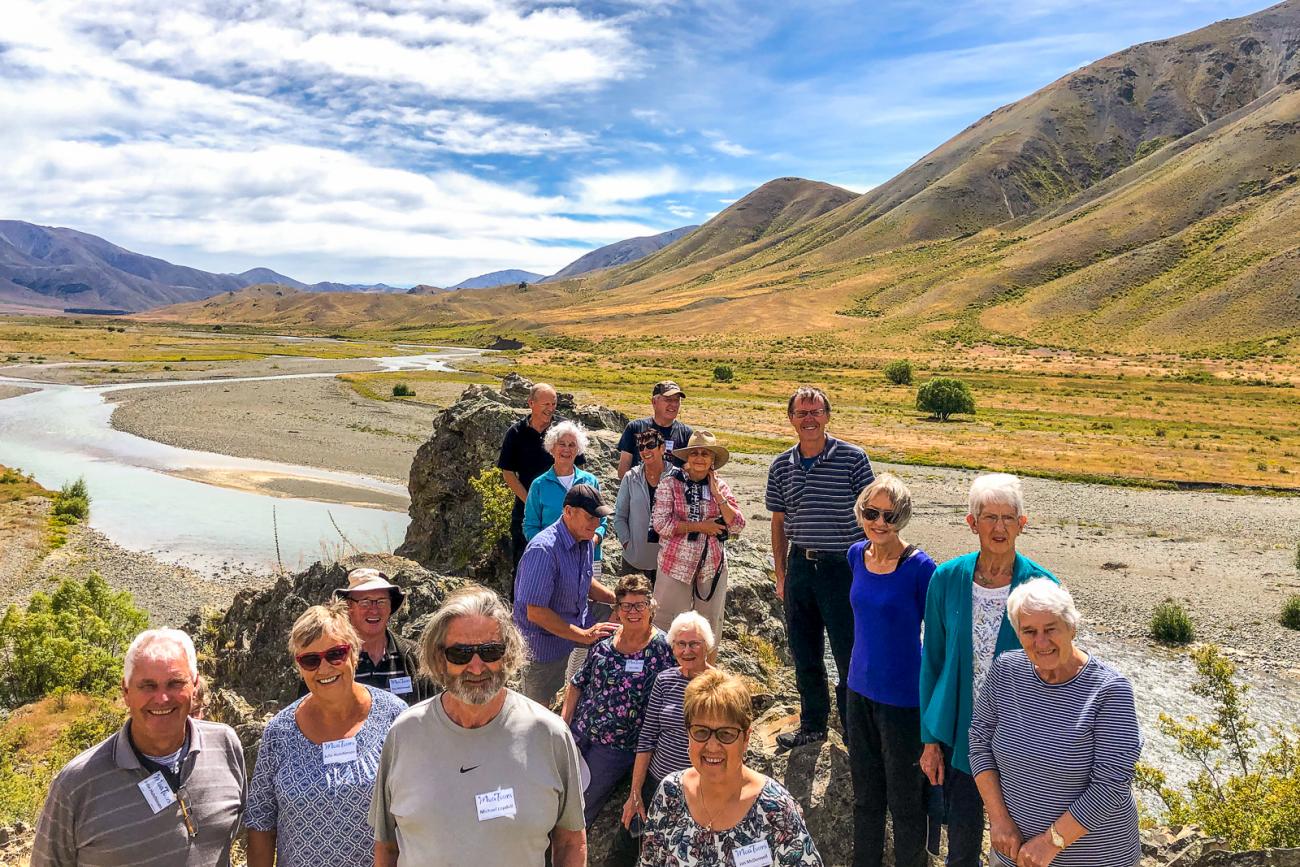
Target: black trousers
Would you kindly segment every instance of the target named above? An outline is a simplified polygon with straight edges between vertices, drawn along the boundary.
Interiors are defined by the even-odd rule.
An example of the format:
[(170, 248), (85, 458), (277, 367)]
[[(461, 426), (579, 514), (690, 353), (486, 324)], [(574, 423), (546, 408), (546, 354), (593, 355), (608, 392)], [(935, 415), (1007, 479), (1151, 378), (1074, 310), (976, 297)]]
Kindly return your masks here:
[(848, 690), (846, 735), (854, 797), (854, 844), (853, 867), (881, 867), (884, 853), (886, 809), (892, 819), (895, 867), (925, 867), (928, 863), (926, 848), (927, 817), (925, 798), (927, 783), (918, 763), (921, 752), (919, 709), (900, 707), (880, 703)]
[(945, 773), (943, 790), (948, 839), (947, 867), (980, 867), (982, 853), (985, 816), (982, 799), (972, 776), (952, 766), (951, 761), (951, 751), (945, 746), (943, 750), (945, 761)]
[[(609, 867), (635, 867), (639, 859), (640, 851), (640, 837), (634, 837), (620, 824), (617, 833), (617, 837)], [(661, 781), (647, 773), (641, 792), (641, 799), (647, 811)]]
[(854, 620), (849, 596), (852, 574), (846, 556), (822, 554), (815, 560), (806, 559), (801, 549), (792, 547), (787, 566), (784, 593), (788, 642), (795, 669), (796, 685), (801, 701), (801, 729), (827, 731), (830, 707), (828, 675), (824, 659), (825, 636), (829, 636), (832, 655), (839, 673), (839, 682), (834, 688), (841, 725), (846, 722), (846, 681), (854, 638)]

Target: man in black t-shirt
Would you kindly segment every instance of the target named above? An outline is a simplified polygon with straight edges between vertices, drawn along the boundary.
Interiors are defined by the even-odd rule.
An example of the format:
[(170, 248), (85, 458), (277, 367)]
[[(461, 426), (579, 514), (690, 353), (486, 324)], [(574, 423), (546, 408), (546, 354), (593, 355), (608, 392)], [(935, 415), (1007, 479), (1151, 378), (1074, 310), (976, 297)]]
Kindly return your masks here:
[(556, 415), (557, 391), (545, 382), (531, 385), (527, 402), (531, 412), (512, 425), (504, 436), (497, 465), (507, 485), (515, 495), (511, 518), (511, 535), (514, 565), (516, 569), (527, 543), (522, 530), (524, 507), (530, 485), (539, 476), (545, 473), (554, 463), (553, 458), (543, 447), (544, 435), (551, 425), (561, 420)]
[(652, 428), (658, 431), (665, 441), (665, 458), (680, 466), (681, 461), (672, 459), (674, 449), (685, 448), (692, 434), (692, 428), (677, 420), (681, 403), (686, 395), (674, 381), (661, 381), (655, 385), (652, 391), (652, 416), (629, 422), (619, 441), (620, 460), (617, 473), (620, 480), (633, 467), (641, 462), (637, 444), (637, 434)]

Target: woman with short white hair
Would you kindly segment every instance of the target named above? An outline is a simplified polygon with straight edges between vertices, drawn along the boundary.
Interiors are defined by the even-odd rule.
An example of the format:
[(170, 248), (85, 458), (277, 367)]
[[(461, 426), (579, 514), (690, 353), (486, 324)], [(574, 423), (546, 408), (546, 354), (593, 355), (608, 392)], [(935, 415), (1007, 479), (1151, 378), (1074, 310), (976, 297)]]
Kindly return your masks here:
[(970, 486), (967, 525), (979, 541), (979, 550), (947, 561), (938, 567), (929, 583), (924, 619), (924, 636), (920, 676), (921, 768), (932, 785), (943, 785), (948, 828), (948, 867), (978, 867), (982, 849), (984, 818), (983, 805), (970, 768), (968, 736), (973, 709), (996, 655), (1020, 647), (1015, 630), (1005, 615), (1009, 593), (1034, 577), (1057, 580), (1044, 568), (1016, 551), (1017, 539), (1028, 523), (1020, 480), (1012, 475), (997, 473), (978, 476)]
[[(595, 475), (576, 466), (577, 459), (586, 452), (589, 445), (589, 436), (582, 426), (572, 421), (562, 421), (547, 429), (542, 445), (554, 460), (553, 466), (533, 481), (529, 488), (524, 507), (523, 532), (526, 539), (530, 541), (543, 529), (559, 520), (563, 513), (563, 501), (568, 490), (577, 484), (588, 484), (599, 490), (601, 485)], [(603, 519), (594, 541), (598, 549), (606, 531), (606, 523)]]
[(975, 707), (969, 734), (971, 768), (989, 816), (991, 842), (999, 864), (1025, 867), (1084, 865), (1091, 867), (1134, 867), (1141, 857), (1137, 809), (1131, 786), (1142, 743), (1131, 684), (1123, 675), (1074, 644), (1080, 619), (1069, 591), (1047, 579), (1033, 579), (1012, 591), (1006, 607), (1022, 648), (1002, 654), (994, 661)]

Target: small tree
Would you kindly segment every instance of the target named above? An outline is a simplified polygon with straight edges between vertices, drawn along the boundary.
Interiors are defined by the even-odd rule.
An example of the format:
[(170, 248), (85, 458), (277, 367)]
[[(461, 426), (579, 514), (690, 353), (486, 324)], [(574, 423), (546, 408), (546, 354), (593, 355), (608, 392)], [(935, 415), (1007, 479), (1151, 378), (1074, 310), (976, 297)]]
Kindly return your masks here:
[(486, 557), (499, 542), (509, 536), (512, 510), (516, 495), (506, 486), (500, 470), (495, 467), (488, 467), (469, 479), (470, 486), (478, 494), (481, 504), (479, 517), (480, 525), (477, 548), (472, 554), (479, 559)]
[(1173, 645), (1186, 645), (1194, 639), (1194, 626), (1186, 609), (1178, 602), (1170, 598), (1157, 605), (1153, 612), (1150, 624), (1150, 636), (1158, 642)]
[(963, 381), (948, 377), (937, 377), (926, 382), (918, 390), (916, 404), (917, 409), (928, 412), (934, 417), (946, 422), (951, 415), (957, 413), (974, 414), (976, 410), (974, 400), (969, 388)]
[(398, 383), (392, 387), (392, 397), (411, 397), (415, 396), (415, 392), (407, 383)]
[(715, 381), (722, 382), (729, 382), (733, 380), (734, 376), (734, 370), (730, 365), (724, 364), (718, 364), (713, 370), (713, 376)]
[(910, 361), (900, 359), (889, 363), (883, 369), (884, 374), (888, 381), (896, 385), (911, 385), (913, 378), (913, 370)]

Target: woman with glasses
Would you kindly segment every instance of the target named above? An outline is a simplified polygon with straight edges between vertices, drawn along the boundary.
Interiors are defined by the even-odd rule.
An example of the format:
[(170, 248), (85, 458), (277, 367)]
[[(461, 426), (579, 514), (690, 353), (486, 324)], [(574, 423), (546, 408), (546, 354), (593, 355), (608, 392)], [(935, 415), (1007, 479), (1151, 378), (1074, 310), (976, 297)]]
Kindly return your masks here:
[(653, 627), (654, 606), (647, 578), (636, 574), (621, 578), (615, 590), (615, 615), (620, 627), (616, 633), (592, 646), (583, 664), (567, 687), (561, 715), (570, 726), (591, 778), (584, 793), (585, 821), (589, 827), (612, 791), (632, 767), (643, 715), (655, 676), (673, 666), (673, 654), (663, 634)]
[(729, 453), (708, 430), (695, 430), (685, 448), (675, 450), (674, 457), (684, 459), (684, 466), (666, 471), (656, 493), (651, 524), (661, 538), (654, 595), (658, 606), (656, 625), (664, 629), (683, 611), (696, 610), (708, 619), (715, 635), (720, 635), (727, 588), (726, 554), (723, 542), (744, 530), (745, 520), (730, 489), (716, 472), (729, 461)]
[(851, 546), (847, 554), (852, 576), (850, 595), (855, 634), (848, 674), (846, 737), (854, 795), (854, 867), (881, 867), (884, 855), (886, 810), (892, 818), (894, 862), (898, 867), (923, 867), (928, 861), (925, 848), (927, 826), (924, 793), (925, 780), (918, 767), (922, 746), (919, 735), (918, 682), (921, 659), (920, 633), (930, 579), (936, 568), (932, 558), (915, 546), (907, 544), (900, 534), (911, 518), (912, 497), (905, 485), (894, 474), (882, 473), (859, 495), (854, 510), (867, 538)]
[(374, 864), (374, 833), (367, 819), (382, 746), (391, 724), (408, 706), (391, 692), (355, 683), (354, 676), (361, 641), (351, 622), (344, 601), (309, 607), (294, 624), (289, 639), (289, 649), (310, 692), (275, 715), (264, 730), (249, 791), (244, 821), (249, 830), (248, 859), (249, 867), (298, 867), (363, 867)]
[(1021, 645), (1006, 614), (1009, 592), (1034, 577), (1057, 581), (1048, 571), (1015, 550), (1018, 537), (1027, 524), (1021, 480), (1009, 474), (988, 474), (977, 477), (970, 487), (967, 525), (979, 540), (979, 550), (945, 562), (936, 569), (927, 591), (920, 682), (921, 768), (932, 785), (943, 785), (948, 829), (948, 866), (976, 867), (981, 861), (985, 809), (970, 769), (969, 744), (972, 712), (996, 656)]
[(819, 867), (824, 864), (807, 830), (797, 803), (782, 785), (743, 764), (753, 719), (750, 691), (739, 677), (714, 669), (696, 676), (685, 691), (684, 709), (691, 767), (665, 777), (648, 810), (639, 864), (643, 867), (734, 867), (738, 865), (780, 865), (784, 867)]
[(622, 546), (624, 563), (646, 575), (653, 590), (656, 583), (660, 536), (651, 525), (651, 516), (657, 491), (667, 467), (665, 461), (665, 440), (657, 429), (650, 427), (635, 435), (635, 443), (641, 460), (623, 478), (619, 485), (614, 518), (614, 531)]

